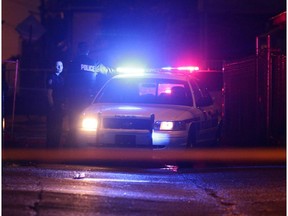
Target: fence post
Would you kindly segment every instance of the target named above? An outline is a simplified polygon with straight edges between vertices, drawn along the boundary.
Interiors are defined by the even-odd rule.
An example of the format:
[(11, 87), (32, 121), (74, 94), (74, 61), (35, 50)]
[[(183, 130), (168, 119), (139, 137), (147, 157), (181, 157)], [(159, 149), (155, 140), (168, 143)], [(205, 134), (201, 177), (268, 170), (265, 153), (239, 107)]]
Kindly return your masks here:
[(13, 138), (14, 130), (14, 123), (15, 117), (16, 101), (17, 86), (18, 78), (18, 72), (19, 60), (17, 59), (16, 61), (12, 60), (3, 60), (4, 63), (11, 63), (15, 64), (15, 71), (14, 86), (13, 99), (12, 116), (12, 117), (11, 134)]
[(14, 86), (13, 102), (12, 120), (12, 124), (11, 131), (12, 137), (14, 133), (14, 123), (15, 117), (16, 101), (17, 86), (18, 78), (18, 66), (19, 62), (17, 58), (16, 63), (15, 75)]
[(267, 109), (266, 118), (266, 138), (267, 144), (270, 144), (271, 126), (271, 97), (272, 83), (272, 79), (271, 62), (271, 58), (270, 39), (270, 35), (267, 35), (267, 72), (266, 95), (267, 99), (266, 104), (266, 111)]

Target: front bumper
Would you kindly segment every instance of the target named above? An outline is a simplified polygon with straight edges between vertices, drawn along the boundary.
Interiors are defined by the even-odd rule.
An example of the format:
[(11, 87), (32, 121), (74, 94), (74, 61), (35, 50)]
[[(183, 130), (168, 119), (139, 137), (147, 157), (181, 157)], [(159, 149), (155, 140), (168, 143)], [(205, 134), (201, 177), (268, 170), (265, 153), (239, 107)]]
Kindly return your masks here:
[(182, 148), (186, 146), (187, 138), (187, 131), (152, 131), (152, 133), (146, 130), (123, 130), (119, 131), (119, 130), (106, 129), (98, 132), (92, 132), (80, 131), (78, 135), (78, 142), (80, 146), (108, 147), (132, 147), (138, 148), (136, 147), (151, 148)]

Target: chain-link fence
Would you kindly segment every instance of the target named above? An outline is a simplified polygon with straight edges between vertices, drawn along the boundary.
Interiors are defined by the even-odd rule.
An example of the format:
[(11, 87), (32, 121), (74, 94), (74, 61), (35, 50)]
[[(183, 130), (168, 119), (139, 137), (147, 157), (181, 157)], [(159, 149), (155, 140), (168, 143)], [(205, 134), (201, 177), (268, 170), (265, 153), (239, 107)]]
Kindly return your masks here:
[(46, 69), (27, 69), (19, 67), (18, 72), (15, 69), (15, 65), (11, 62), (4, 62), (4, 66), (2, 63), (2, 82), (6, 84), (3, 85), (3, 107), (5, 116), (16, 115), (45, 115), (46, 111), (47, 96), (46, 95), (46, 80), (47, 74), (52, 70)]

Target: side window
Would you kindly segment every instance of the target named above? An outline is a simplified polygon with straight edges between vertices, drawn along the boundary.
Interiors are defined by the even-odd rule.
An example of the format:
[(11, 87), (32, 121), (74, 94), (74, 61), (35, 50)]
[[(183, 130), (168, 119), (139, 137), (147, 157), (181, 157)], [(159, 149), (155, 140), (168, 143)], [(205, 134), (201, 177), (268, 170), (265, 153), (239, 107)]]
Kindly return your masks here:
[(192, 106), (193, 103), (191, 93), (188, 87), (187, 83), (171, 81), (167, 80), (166, 82), (162, 82), (158, 84), (158, 89), (157, 96), (158, 94), (159, 103), (164, 104), (184, 105), (185, 106)]
[(190, 82), (192, 87), (195, 100), (196, 105), (198, 106), (199, 102), (201, 99), (201, 93), (198, 86), (196, 85), (194, 81), (191, 80)]
[(196, 105), (200, 107), (209, 106), (213, 104), (213, 101), (208, 91), (205, 87), (200, 84), (202, 83), (197, 83), (193, 80), (191, 80), (190, 83), (191, 83), (194, 94)]

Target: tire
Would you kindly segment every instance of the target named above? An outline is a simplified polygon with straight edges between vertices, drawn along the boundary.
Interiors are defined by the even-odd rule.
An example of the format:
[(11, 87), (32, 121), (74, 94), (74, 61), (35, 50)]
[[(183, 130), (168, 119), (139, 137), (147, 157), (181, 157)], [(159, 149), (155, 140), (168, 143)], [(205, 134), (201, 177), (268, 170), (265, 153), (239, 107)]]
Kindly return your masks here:
[(221, 144), (223, 138), (222, 135), (223, 137), (222, 133), (222, 129), (223, 125), (222, 120), (218, 125), (217, 131), (216, 134), (215, 140), (212, 147), (219, 147)]
[(192, 124), (190, 127), (188, 136), (187, 143), (186, 147), (189, 148), (197, 147), (196, 146), (196, 136), (197, 132), (196, 134), (197, 130), (196, 132), (197, 129), (195, 124)]

